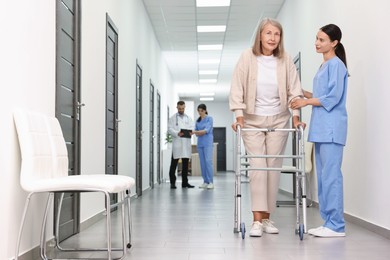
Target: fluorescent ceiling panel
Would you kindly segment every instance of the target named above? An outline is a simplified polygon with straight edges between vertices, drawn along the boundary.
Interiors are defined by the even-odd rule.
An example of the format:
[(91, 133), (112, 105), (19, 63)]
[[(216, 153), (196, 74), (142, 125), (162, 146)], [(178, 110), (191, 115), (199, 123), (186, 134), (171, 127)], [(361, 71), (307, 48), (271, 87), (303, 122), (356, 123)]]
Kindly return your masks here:
[(226, 30), (226, 26), (224, 25), (217, 25), (213, 26), (197, 26), (197, 32), (201, 32), (199, 33), (206, 32), (225, 32)]
[(230, 0), (196, 0), (196, 6), (199, 7), (215, 7), (226, 6), (230, 6)]
[(212, 45), (198, 45), (198, 49), (199, 51), (206, 50), (222, 50), (223, 46), (223, 44), (216, 44)]

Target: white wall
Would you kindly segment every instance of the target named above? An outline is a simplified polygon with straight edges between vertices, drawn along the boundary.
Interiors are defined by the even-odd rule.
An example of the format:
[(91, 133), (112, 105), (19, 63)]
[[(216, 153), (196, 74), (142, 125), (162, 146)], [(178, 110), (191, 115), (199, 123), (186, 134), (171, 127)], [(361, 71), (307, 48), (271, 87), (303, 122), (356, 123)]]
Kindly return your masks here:
[[(117, 27), (119, 34), (119, 116), (122, 121), (119, 126), (119, 174), (135, 176), (135, 88), (136, 58), (143, 68), (143, 95), (144, 106), (143, 120), (145, 133), (144, 142), (149, 144), (149, 84), (150, 78), (161, 95), (162, 107), (162, 133), (165, 133), (167, 125), (166, 106), (172, 103), (172, 82), (171, 75), (164, 61), (157, 41), (141, 0), (82, 0), (81, 95), (82, 102), (86, 104), (82, 111), (81, 129), (82, 133), (81, 156), (81, 174), (104, 174), (105, 93), (105, 41), (106, 11)], [(2, 10), (8, 10), (0, 16), (2, 34), (6, 36), (1, 42), (2, 56), (0, 83), (2, 92), (0, 106), (2, 112), (0, 158), (2, 169), (0, 177), (3, 212), (0, 216), (0, 230), (1, 238), (0, 259), (8, 259), (13, 256), (26, 193), (19, 186), (20, 154), (12, 114), (15, 107), (21, 107), (53, 115), (55, 110), (55, 17), (56, 13), (55, 1), (40, 0), (32, 1), (25, 0), (5, 1), (1, 0)], [(21, 253), (28, 251), (38, 245), (41, 220), (44, 203), (42, 195), (32, 202), (31, 208), (36, 209), (28, 216), (21, 245)], [(81, 221), (83, 222), (103, 209), (103, 202), (88, 194), (83, 194), (81, 201)], [(145, 148), (144, 159), (144, 189), (149, 185), (149, 154)], [(52, 227), (51, 217), (47, 226)], [(51, 238), (50, 229), (47, 238)]]
[[(311, 90), (313, 77), (322, 60), (322, 55), (315, 52), (314, 43), (316, 34), (321, 26), (331, 23), (337, 24), (343, 32), (342, 42), (346, 48), (348, 67), (350, 73), (347, 106), (349, 117), (349, 127), (347, 144), (344, 151), (343, 170), (344, 180), (345, 212), (356, 217), (390, 230), (390, 210), (388, 206), (390, 176), (386, 167), (386, 162), (390, 153), (390, 137), (387, 133), (390, 124), (388, 117), (390, 110), (388, 103), (390, 92), (388, 85), (390, 78), (388, 62), (390, 58), (390, 52), (388, 46), (390, 39), (387, 26), (390, 22), (390, 17), (387, 12), (390, 8), (390, 2), (383, 0), (373, 0), (368, 2), (351, 0), (339, 1), (335, 0), (323, 1), (301, 0), (288, 0), (277, 17), (284, 27), (286, 48), (291, 55), (295, 55), (298, 51), (302, 51), (302, 78), (303, 88)], [(310, 119), (310, 108), (304, 108), (304, 118), (307, 123)], [(314, 194), (318, 193), (314, 186)]]
[[(143, 189), (149, 188), (149, 145), (150, 139), (149, 134), (151, 130), (149, 125), (150, 97), (150, 79), (154, 85), (156, 94), (158, 90), (162, 96), (162, 122), (163, 134), (166, 127), (166, 113), (164, 113), (166, 105), (169, 100), (165, 92), (172, 85), (170, 73), (164, 61), (148, 17), (144, 9), (142, 1), (110, 1), (101, 0), (97, 1), (83, 1), (82, 32), (89, 32), (83, 34), (82, 43), (82, 101), (87, 105), (83, 108), (82, 147), (82, 173), (104, 172), (104, 149), (105, 139), (104, 135), (105, 115), (104, 111), (105, 97), (105, 55), (106, 11), (118, 29), (119, 55), (118, 88), (119, 98), (119, 149), (119, 174), (128, 175), (135, 177), (136, 165), (136, 152), (135, 148), (136, 136), (135, 129), (136, 109), (135, 104), (136, 90), (135, 86), (136, 78), (136, 60), (141, 67), (143, 79), (142, 93), (143, 105), (142, 109), (143, 137), (143, 159), (142, 163), (143, 177)], [(103, 209), (104, 205), (101, 200), (97, 201), (95, 196), (91, 194), (83, 194), (82, 201), (86, 204), (95, 206), (89, 208), (88, 212), (82, 212), (82, 221), (96, 214), (96, 210)], [(154, 158), (155, 163), (158, 158)]]
[[(0, 259), (8, 259), (14, 252), (20, 219), (27, 193), (22, 190), (19, 184), (20, 154), (12, 114), (16, 107), (28, 108), (49, 114), (54, 116), (55, 89), (55, 2), (42, 0), (32, 1), (15, 0), (17, 1), (1, 1), (3, 13), (0, 17), (1, 31), (3, 36), (0, 44), (2, 59), (0, 73), (1, 100), (0, 104), (1, 118), (1, 135), (0, 160), (2, 167), (0, 177), (2, 201), (2, 213), (0, 217), (0, 228), (1, 240)], [(21, 247), (22, 251), (26, 250), (32, 246), (39, 244), (38, 230), (31, 227), (34, 219), (35, 226), (40, 226), (42, 214), (36, 214), (39, 210), (43, 211), (44, 205), (42, 196), (38, 196), (39, 201), (35, 200), (30, 207), (37, 209), (34, 213), (28, 215), (29, 219), (26, 223), (25, 234), (26, 239), (22, 240)], [(35, 224), (39, 219), (39, 225)]]

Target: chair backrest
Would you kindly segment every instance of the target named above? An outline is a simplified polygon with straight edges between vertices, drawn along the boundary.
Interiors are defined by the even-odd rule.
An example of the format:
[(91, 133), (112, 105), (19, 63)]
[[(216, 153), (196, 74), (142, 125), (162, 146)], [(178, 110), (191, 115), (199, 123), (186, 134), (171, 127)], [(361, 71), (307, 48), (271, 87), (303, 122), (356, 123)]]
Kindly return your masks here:
[(22, 188), (28, 191), (33, 191), (35, 186), (36, 181), (60, 177), (68, 175), (68, 160), (66, 146), (58, 120), (56, 118), (47, 116), (39, 113), (19, 109), (14, 112), (14, 119), (18, 136), (22, 159), (20, 181)]

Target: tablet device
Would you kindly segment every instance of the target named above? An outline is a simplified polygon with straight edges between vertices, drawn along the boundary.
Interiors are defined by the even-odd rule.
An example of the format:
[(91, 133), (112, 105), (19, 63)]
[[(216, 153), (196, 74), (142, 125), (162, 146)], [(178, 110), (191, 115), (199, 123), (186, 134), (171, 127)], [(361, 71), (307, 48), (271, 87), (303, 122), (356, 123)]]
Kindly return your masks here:
[(191, 138), (191, 135), (192, 129), (182, 129), (179, 131), (185, 135), (180, 136), (183, 138)]

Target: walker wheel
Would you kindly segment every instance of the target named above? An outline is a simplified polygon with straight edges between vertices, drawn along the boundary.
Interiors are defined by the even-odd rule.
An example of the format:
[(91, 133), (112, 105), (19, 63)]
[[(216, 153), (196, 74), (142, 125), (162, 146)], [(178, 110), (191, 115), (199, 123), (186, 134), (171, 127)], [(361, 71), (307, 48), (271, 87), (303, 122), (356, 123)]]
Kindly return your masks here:
[(299, 234), (300, 240), (303, 240), (304, 234), (304, 226), (305, 225), (301, 224), (299, 226)]
[(245, 224), (243, 221), (240, 226), (241, 230), (241, 233), (242, 239), (245, 239), (245, 235), (246, 231)]

